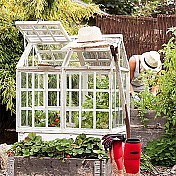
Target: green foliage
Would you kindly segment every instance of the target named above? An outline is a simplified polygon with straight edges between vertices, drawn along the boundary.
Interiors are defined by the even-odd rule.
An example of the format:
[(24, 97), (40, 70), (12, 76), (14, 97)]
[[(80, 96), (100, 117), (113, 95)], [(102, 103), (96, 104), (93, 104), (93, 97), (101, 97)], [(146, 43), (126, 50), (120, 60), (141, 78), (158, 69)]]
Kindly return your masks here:
[(152, 173), (153, 169), (153, 166), (150, 161), (150, 157), (143, 152), (141, 153), (140, 164), (140, 168), (141, 174), (148, 173)]
[(175, 14), (175, 9), (174, 5), (168, 5), (166, 0), (158, 0), (150, 1), (152, 0), (147, 1), (145, 0), (141, 0), (140, 3), (135, 5), (134, 9), (135, 9), (132, 14), (133, 16), (137, 16), (152, 17), (157, 17), (158, 14)]
[(172, 32), (176, 37), (176, 27), (171, 27), (170, 29), (169, 27), (167, 33)]
[(141, 16), (150, 17), (154, 15), (155, 14), (159, 13), (161, 11), (157, 9), (158, 5), (159, 5), (159, 1), (145, 1), (144, 3), (140, 5), (135, 7), (135, 10), (133, 14), (131, 15), (136, 16)]
[(175, 8), (175, 4), (169, 4), (168, 5), (167, 0), (159, 0), (159, 3), (157, 8), (156, 9), (159, 13), (160, 14), (167, 14), (169, 15), (172, 14), (170, 15), (175, 14), (176, 10)]
[(48, 118), (48, 126), (54, 127), (52, 126), (56, 127), (60, 126), (60, 112), (58, 111), (49, 111)]
[[(107, 92), (97, 92), (96, 95), (96, 109), (108, 109), (109, 107), (109, 93)], [(96, 128), (99, 129), (107, 129), (109, 124), (109, 114), (108, 112), (104, 112), (100, 111), (96, 113)], [(93, 112), (91, 111), (85, 111), (83, 112), (82, 113), (82, 127), (85, 128), (93, 128)], [(109, 80), (108, 76), (103, 76), (101, 79), (101, 80), (97, 78), (96, 83), (96, 89), (108, 89), (109, 87)], [(86, 109), (91, 109), (93, 108), (94, 100), (93, 93), (89, 93), (89, 95), (86, 95), (85, 101), (82, 106)], [(88, 83), (93, 90), (93, 80), (89, 80), (91, 81)], [(78, 119), (78, 117), (75, 117), (75, 119)], [(78, 125), (79, 124), (75, 125), (78, 126)]]
[(0, 96), (3, 104), (6, 104), (6, 110), (11, 110), (11, 113), (15, 113), (14, 101), (15, 95), (16, 97), (15, 88), (15, 80), (10, 73), (10, 71), (5, 71), (4, 69), (0, 69), (0, 90), (1, 94)]
[(110, 14), (123, 15), (141, 16), (150, 17), (156, 17), (158, 13), (159, 14), (175, 14), (175, 6), (173, 5), (168, 5), (166, 0), (153, 0), (155, 1), (147, 0), (149, 1), (143, 0), (140, 1), (136, 0), (130, 0), (132, 1), (126, 0), (93, 0), (94, 3), (99, 5), (101, 9), (102, 10)]
[(92, 3), (92, 0), (82, 0), (83, 2), (88, 3)]
[(0, 86), (1, 98), (2, 104), (6, 104), (6, 109), (11, 111), (13, 114), (15, 111), (15, 107), (14, 105), (16, 93), (14, 92), (16, 91), (15, 82), (16, 73), (15, 72), (16, 64), (19, 59), (21, 54), (22, 54), (22, 45), (21, 38), (18, 34), (15, 28), (12, 24), (5, 21), (1, 21), (0, 26), (0, 74)]
[(149, 70), (142, 73), (141, 73), (140, 77), (143, 81), (145, 85), (145, 89), (137, 94), (140, 98), (141, 101), (138, 101), (132, 100), (132, 104), (133, 103), (136, 108), (137, 106), (138, 112), (138, 118), (140, 119), (144, 126), (146, 126), (146, 122), (148, 121), (148, 118), (145, 117), (145, 115), (148, 111), (149, 110), (156, 110), (156, 102), (158, 97), (153, 95), (152, 91), (151, 93), (152, 86), (156, 86), (156, 84), (158, 81), (158, 79), (159, 75), (155, 74), (151, 71), (150, 72)]
[(45, 157), (49, 157), (61, 159), (62, 158), (95, 158), (99, 159), (108, 157), (108, 154), (104, 151), (99, 138), (90, 137), (86, 137), (86, 135), (85, 134), (81, 134), (76, 137), (75, 142), (72, 138), (66, 139), (67, 138), (60, 139), (56, 139), (49, 141), (43, 141), (41, 137), (42, 136), (38, 136), (34, 133), (29, 133), (29, 135), (23, 140), (19, 142), (14, 143), (14, 145), (10, 148), (8, 152), (12, 152), (16, 156), (23, 156), (30, 157), (28, 156)]
[(137, 0), (130, 0), (132, 1), (126, 0), (94, 0), (92, 1), (96, 4), (99, 4), (100, 8), (104, 11), (110, 14), (123, 15), (131, 15), (132, 13), (135, 9), (134, 10), (135, 5), (137, 2)]
[[(48, 126), (51, 127), (59, 127), (60, 125), (60, 112), (58, 111), (48, 111)], [(45, 112), (41, 111), (35, 111), (35, 127), (45, 127), (46, 125), (46, 116)], [(31, 123), (30, 121), (29, 123)]]
[[(166, 135), (160, 139), (152, 141), (148, 143), (146, 149), (146, 153), (151, 161), (154, 165), (173, 166), (176, 162), (176, 157), (175, 155), (176, 147), (176, 93), (176, 43), (174, 37), (169, 40), (169, 42), (163, 45), (163, 49), (160, 51), (164, 56), (163, 70), (157, 75), (153, 76), (149, 72), (142, 76), (145, 81), (146, 86), (146, 90), (140, 93), (141, 101), (139, 102), (135, 102), (135, 106), (139, 108), (140, 115), (143, 116), (140, 120), (144, 121), (146, 120), (143, 115), (146, 113), (147, 109), (156, 110), (158, 117), (162, 115), (166, 117), (167, 121), (165, 125), (165, 129)], [(153, 96), (149, 91), (149, 90), (152, 85), (154, 86), (158, 85), (158, 91), (157, 96)], [(170, 28), (168, 32), (172, 32), (175, 36), (175, 28)]]
[(167, 44), (163, 45), (163, 48), (161, 52), (164, 54), (164, 69), (161, 74), (158, 81), (159, 83), (159, 93), (158, 100), (156, 103), (156, 110), (159, 112), (164, 114), (167, 118), (166, 128), (166, 132), (169, 133), (176, 134), (176, 80), (176, 43), (173, 36), (173, 38), (171, 38)]
[(41, 0), (37, 1), (33, 0), (15, 0), (17, 1), (11, 0), (1, 0), (0, 7), (0, 66), (0, 97), (1, 103), (6, 104), (7, 106), (7, 110), (11, 110), (11, 112), (15, 113), (15, 69), (18, 61), (22, 54), (24, 49), (23, 44), (23, 37), (17, 30), (14, 24), (15, 21), (39, 20), (61, 21), (66, 30), (70, 34), (75, 34), (79, 28), (86, 24), (90, 17), (93, 17), (94, 13), (98, 11), (98, 6), (92, 5), (92, 4), (85, 6), (78, 4), (73, 1), (67, 0)]
[(146, 148), (145, 149), (146, 154), (150, 157), (151, 162), (155, 165), (160, 166), (174, 166), (176, 162), (176, 157), (175, 153), (176, 149), (176, 137), (168, 135), (161, 138), (162, 139), (152, 141), (148, 143)]
[[(161, 115), (166, 117), (167, 121), (165, 128), (166, 133), (176, 134), (176, 80), (176, 43), (174, 37), (170, 39), (168, 43), (163, 45), (163, 49), (160, 51), (164, 56), (163, 70), (157, 75), (151, 75), (150, 71), (146, 74), (142, 76), (145, 81), (146, 88), (147, 89), (139, 94), (141, 98), (141, 102), (134, 102), (136, 107), (138, 107), (140, 114), (139, 114), (142, 121), (143, 121), (147, 120), (143, 118), (143, 116), (149, 108), (149, 110), (156, 110), (157, 112), (157, 116), (161, 116)], [(158, 91), (157, 96), (153, 96), (149, 91), (149, 90), (151, 86), (155, 86), (158, 85)], [(174, 32), (176, 31), (175, 30), (174, 28), (169, 30)]]

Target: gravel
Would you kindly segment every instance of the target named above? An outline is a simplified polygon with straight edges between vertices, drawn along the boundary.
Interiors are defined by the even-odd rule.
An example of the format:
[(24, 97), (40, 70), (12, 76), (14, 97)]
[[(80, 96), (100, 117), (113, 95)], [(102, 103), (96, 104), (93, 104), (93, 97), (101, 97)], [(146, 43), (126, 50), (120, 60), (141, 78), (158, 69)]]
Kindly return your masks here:
[[(145, 171), (141, 172), (141, 176), (176, 176), (176, 165), (173, 167), (158, 167), (160, 166), (155, 167), (157, 171), (156, 173), (153, 173)], [(6, 173), (6, 171), (0, 170), (0, 176), (7, 176)]]
[(156, 166), (155, 168), (155, 172), (153, 171), (154, 172), (145, 171), (141, 172), (141, 176), (176, 176), (176, 165), (172, 167), (166, 167)]

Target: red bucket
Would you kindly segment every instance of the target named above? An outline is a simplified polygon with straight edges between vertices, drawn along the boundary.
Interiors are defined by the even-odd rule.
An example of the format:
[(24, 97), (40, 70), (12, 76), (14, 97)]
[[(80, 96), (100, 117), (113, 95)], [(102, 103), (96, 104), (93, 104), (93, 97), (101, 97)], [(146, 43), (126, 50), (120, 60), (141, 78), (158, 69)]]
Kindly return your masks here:
[(124, 164), (126, 171), (126, 173), (135, 174), (139, 172), (140, 168), (141, 149), (141, 145), (142, 146), (140, 139), (130, 138), (126, 140), (124, 148)]

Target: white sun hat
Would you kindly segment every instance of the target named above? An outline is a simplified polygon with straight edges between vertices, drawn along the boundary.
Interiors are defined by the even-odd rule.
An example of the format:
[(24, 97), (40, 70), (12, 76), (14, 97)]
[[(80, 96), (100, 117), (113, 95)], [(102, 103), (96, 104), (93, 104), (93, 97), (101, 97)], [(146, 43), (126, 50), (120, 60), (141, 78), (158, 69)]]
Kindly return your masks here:
[(162, 64), (160, 58), (160, 54), (156, 51), (149, 51), (151, 52), (146, 52), (142, 54), (141, 61), (141, 63), (144, 69), (146, 70), (150, 69), (155, 71), (158, 72), (161, 70), (162, 66)]
[(69, 43), (66, 47), (67, 48), (79, 49), (83, 48), (87, 48), (102, 47), (106, 47), (110, 45), (107, 41), (103, 40), (102, 34), (100, 30), (101, 29), (95, 26), (87, 26), (89, 27), (84, 27), (80, 29), (79, 28), (78, 35), (78, 39), (74, 41)]

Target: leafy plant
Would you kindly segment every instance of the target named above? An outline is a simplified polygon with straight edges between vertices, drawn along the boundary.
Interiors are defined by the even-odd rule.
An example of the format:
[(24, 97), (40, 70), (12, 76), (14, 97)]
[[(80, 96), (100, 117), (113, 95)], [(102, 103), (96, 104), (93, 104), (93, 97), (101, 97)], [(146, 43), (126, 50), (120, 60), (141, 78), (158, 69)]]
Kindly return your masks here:
[[(164, 55), (164, 62), (163, 66), (164, 68), (158, 80), (159, 86), (159, 94), (158, 99), (156, 103), (156, 109), (160, 114), (163, 113), (167, 118), (166, 129), (166, 133), (170, 133), (174, 135), (176, 134), (176, 80), (176, 42), (174, 37), (172, 37), (169, 41), (168, 43), (163, 45), (163, 49), (161, 51)], [(175, 31), (174, 29), (173, 32)]]
[(45, 112), (37, 110), (37, 112), (36, 110), (34, 115), (35, 117), (35, 126), (38, 127), (45, 127), (46, 120), (46, 116)]
[(16, 75), (15, 69), (18, 61), (22, 54), (24, 50), (23, 36), (19, 33), (14, 23), (16, 21), (34, 21), (40, 19), (48, 21), (53, 21), (57, 20), (61, 21), (66, 30), (70, 34), (76, 34), (79, 28), (85, 25), (89, 19), (89, 18), (93, 17), (94, 13), (99, 10), (98, 6), (92, 4), (88, 4), (87, 7), (69, 0), (64, 1), (52, 0), (53, 1), (45, 0), (37, 1), (31, 0), (23, 1), (19, 0), (15, 1), (11, 0), (2, 0), (0, 4), (0, 22), (1, 20), (0, 27), (0, 66), (1, 64), (0, 71), (0, 99), (1, 103), (6, 105), (6, 109), (12, 111), (10, 112), (15, 113), (15, 105), (16, 87), (15, 83)]
[[(15, 70), (16, 64), (19, 59), (19, 58), (22, 53), (22, 45), (21, 38), (18, 34), (14, 26), (5, 21), (1, 21), (0, 30), (0, 78), (0, 99), (2, 104), (6, 104), (6, 110), (10, 110), (12, 112), (10, 113), (15, 113), (15, 98), (16, 94), (15, 75), (16, 77)], [(18, 44), (15, 42), (19, 40)]]
[(159, 5), (159, 1), (146, 1), (140, 4), (138, 5), (140, 6), (133, 7), (136, 9), (134, 10), (132, 15), (135, 16), (143, 16), (147, 17), (148, 15), (148, 17), (158, 13), (161, 11), (157, 9), (158, 5)]
[(151, 162), (155, 165), (160, 166), (171, 166), (175, 165), (176, 161), (176, 157), (175, 153), (176, 149), (176, 137), (172, 135), (173, 136), (167, 135), (166, 137), (166, 135), (161, 138), (162, 139), (151, 141), (148, 143), (146, 148), (145, 149), (146, 154), (150, 157)]
[[(157, 111), (158, 116), (164, 115), (166, 117), (167, 121), (165, 125), (165, 130), (166, 134), (161, 139), (148, 142), (146, 149), (145, 148), (146, 153), (150, 158), (152, 164), (157, 165), (168, 166), (172, 166), (176, 163), (176, 158), (175, 154), (176, 148), (176, 111), (175, 106), (176, 108), (176, 51), (176, 44), (175, 39), (176, 38), (172, 37), (167, 44), (163, 44), (163, 48), (160, 52), (164, 55), (163, 69), (153, 80), (151, 76), (150, 79), (144, 79), (149, 82), (145, 82), (148, 89), (138, 95), (141, 96), (141, 102), (136, 102), (136, 105), (142, 113), (139, 115), (144, 115), (147, 109), (153, 109)], [(151, 85), (158, 85), (158, 91), (157, 96), (153, 96), (148, 91)], [(173, 28), (168, 30), (171, 32), (175, 35), (175, 28)]]
[[(96, 128), (99, 129), (107, 129), (109, 124), (109, 113), (107, 112), (97, 111), (96, 114)], [(97, 92), (96, 95), (96, 109), (108, 109), (109, 107), (109, 93), (107, 92)], [(82, 127), (85, 128), (93, 128), (93, 112), (91, 111), (83, 111), (82, 114)], [(101, 78), (101, 80), (97, 78), (96, 81), (96, 89), (109, 89), (109, 83), (108, 76), (105, 76)], [(93, 107), (94, 102), (92, 101), (94, 100), (93, 93), (89, 93), (88, 95), (85, 95), (85, 100), (82, 106), (83, 107), (86, 109), (92, 109)], [(91, 80), (87, 83), (90, 85), (90, 89), (93, 89), (93, 80)], [(77, 122), (76, 126), (78, 127), (78, 121), (75, 119), (78, 119), (78, 116), (76, 116), (74, 121)]]
[[(48, 111), (48, 126), (51, 127), (59, 127), (60, 125), (60, 111)], [(45, 127), (46, 125), (45, 126), (46, 122), (46, 116), (45, 112), (41, 111), (35, 111), (35, 126), (38, 127)]]
[(76, 137), (75, 142), (72, 138), (66, 139), (67, 138), (60, 139), (56, 139), (49, 141), (43, 141), (41, 137), (42, 136), (38, 136), (34, 133), (29, 133), (29, 135), (23, 140), (19, 142), (14, 143), (14, 145), (10, 148), (8, 152), (14, 153), (15, 156), (25, 156), (30, 157), (28, 156), (45, 157), (52, 157), (60, 159), (63, 158), (99, 158), (99, 159), (108, 157), (108, 154), (103, 149), (100, 138), (88, 137), (87, 138), (85, 134), (81, 134)]
[[(156, 84), (158, 81), (158, 79), (159, 75), (155, 74), (154, 73), (154, 72), (148, 70), (148, 71), (141, 73), (140, 77), (141, 77), (144, 82), (145, 86), (145, 89), (137, 94), (140, 98), (140, 101), (131, 100), (134, 105), (138, 110), (138, 117), (144, 126), (146, 126), (149, 119), (145, 117), (145, 115), (148, 111), (149, 110), (156, 110), (156, 102), (158, 97), (156, 96), (151, 92), (152, 86), (156, 86)], [(157, 117), (157, 114), (156, 115)]]
[[(134, 102), (135, 106), (139, 109), (139, 114), (142, 121), (145, 122), (144, 114), (145, 114), (147, 109), (152, 110), (156, 110), (157, 112), (157, 116), (161, 116), (161, 115), (166, 117), (167, 121), (165, 125), (165, 129), (166, 133), (175, 135), (176, 133), (176, 102), (176, 71), (176, 44), (175, 39), (173, 36), (169, 41), (168, 43), (163, 45), (163, 49), (160, 52), (164, 55), (164, 59), (163, 68), (158, 75), (153, 76), (149, 71), (146, 75), (142, 75), (143, 80), (145, 81), (146, 88), (147, 89), (139, 94), (141, 98), (141, 102)], [(153, 86), (155, 86), (158, 85), (158, 92), (156, 96), (153, 96), (149, 91), (149, 89)], [(169, 31), (174, 33), (172, 34), (175, 35), (175, 28), (170, 28)]]
[(52, 126), (59, 127), (60, 125), (60, 111), (49, 111), (48, 116), (48, 126), (54, 127)]
[(134, 7), (137, 2), (137, 0), (133, 0), (129, 1), (125, 0), (93, 0), (94, 3), (99, 4), (101, 9), (106, 12), (110, 14), (123, 15), (131, 15), (134, 10), (135, 10)]

